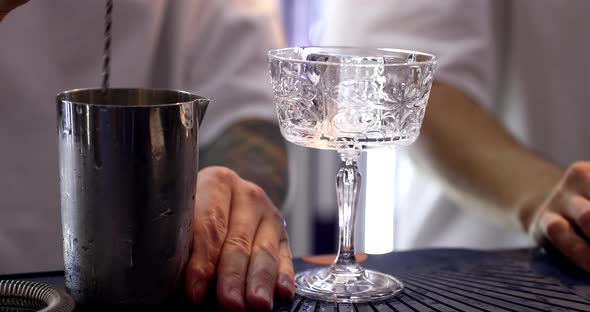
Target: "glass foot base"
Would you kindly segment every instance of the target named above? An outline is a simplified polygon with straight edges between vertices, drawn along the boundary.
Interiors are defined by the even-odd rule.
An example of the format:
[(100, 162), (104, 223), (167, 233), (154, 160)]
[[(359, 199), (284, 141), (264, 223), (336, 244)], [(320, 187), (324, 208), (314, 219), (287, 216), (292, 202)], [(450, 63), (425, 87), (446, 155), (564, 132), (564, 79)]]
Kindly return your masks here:
[(329, 268), (323, 268), (309, 270), (296, 275), (295, 279), (296, 293), (302, 296), (317, 300), (336, 302), (351, 303), (370, 302), (384, 300), (400, 294), (404, 287), (401, 281), (389, 275), (369, 270), (363, 270), (359, 273), (351, 274), (336, 274)]

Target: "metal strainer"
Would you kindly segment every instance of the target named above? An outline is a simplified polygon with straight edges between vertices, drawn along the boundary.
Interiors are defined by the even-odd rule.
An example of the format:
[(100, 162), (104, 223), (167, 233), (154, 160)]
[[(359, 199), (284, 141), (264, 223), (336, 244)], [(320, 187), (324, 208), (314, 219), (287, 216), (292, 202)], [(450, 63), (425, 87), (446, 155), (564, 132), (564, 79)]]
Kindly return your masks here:
[(73, 312), (75, 305), (73, 300), (64, 290), (56, 288), (46, 284), (36, 282), (13, 280), (0, 280), (0, 312), (32, 311), (53, 312)]

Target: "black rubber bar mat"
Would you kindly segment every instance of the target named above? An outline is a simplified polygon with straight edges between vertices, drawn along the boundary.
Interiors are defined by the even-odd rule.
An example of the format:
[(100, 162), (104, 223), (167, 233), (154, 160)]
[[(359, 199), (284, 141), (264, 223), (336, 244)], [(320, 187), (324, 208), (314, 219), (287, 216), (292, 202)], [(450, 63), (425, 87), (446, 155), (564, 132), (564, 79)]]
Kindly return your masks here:
[[(329, 302), (321, 302), (298, 296), (290, 303), (275, 302), (275, 311), (306, 312), (359, 312), (392, 311), (396, 312), (453, 311), (590, 311), (590, 275), (581, 271), (554, 252), (548, 252), (544, 249), (509, 250), (503, 251), (479, 251), (459, 249), (428, 249), (415, 251), (393, 253), (382, 255), (370, 255), (367, 261), (362, 264), (366, 267), (395, 275), (405, 283), (405, 289), (401, 295), (386, 301), (358, 304), (337, 304)], [(47, 273), (1, 276), (0, 279), (21, 279), (37, 281), (63, 287), (63, 272), (51, 272)], [(297, 272), (316, 266), (296, 258), (295, 267)], [(178, 306), (166, 308), (171, 311), (196, 311), (194, 307)], [(217, 311), (216, 306), (210, 305), (197, 307), (199, 311)]]

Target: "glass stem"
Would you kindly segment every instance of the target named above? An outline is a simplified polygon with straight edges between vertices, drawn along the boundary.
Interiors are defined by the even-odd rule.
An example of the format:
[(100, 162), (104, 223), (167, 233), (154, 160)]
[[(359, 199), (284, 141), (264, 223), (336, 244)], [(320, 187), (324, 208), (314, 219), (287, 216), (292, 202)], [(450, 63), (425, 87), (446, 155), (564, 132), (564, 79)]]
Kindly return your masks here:
[(342, 151), (340, 154), (342, 160), (341, 165), (336, 177), (336, 187), (339, 210), (339, 248), (337, 257), (331, 268), (332, 273), (339, 274), (362, 274), (364, 269), (356, 262), (354, 247), (354, 230), (358, 200), (361, 183), (361, 175), (358, 169), (357, 162), (360, 155), (360, 151)]

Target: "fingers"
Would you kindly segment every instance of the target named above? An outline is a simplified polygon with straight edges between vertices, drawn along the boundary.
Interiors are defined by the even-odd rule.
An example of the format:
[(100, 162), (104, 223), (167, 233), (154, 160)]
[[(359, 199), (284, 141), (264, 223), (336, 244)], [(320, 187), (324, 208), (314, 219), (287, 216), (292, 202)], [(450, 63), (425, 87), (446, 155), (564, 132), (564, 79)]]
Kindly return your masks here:
[(214, 276), (219, 257), (226, 235), (230, 213), (232, 186), (239, 179), (237, 175), (231, 171), (224, 168), (210, 167), (199, 172), (198, 176), (193, 225), (193, 248), (186, 275), (186, 284), (188, 297), (194, 302), (201, 303), (205, 298)]
[(571, 197), (567, 205), (565, 205), (565, 209), (564, 213), (566, 217), (577, 225), (584, 235), (585, 235), (586, 239), (590, 239), (590, 202), (587, 198), (577, 195)]
[(586, 271), (590, 272), (590, 244), (580, 236), (576, 234), (571, 224), (562, 216), (556, 213), (549, 211), (545, 211), (540, 217), (540, 228), (551, 243), (578, 266)]
[(242, 180), (235, 190), (232, 200), (232, 204), (229, 225), (229, 231), (222, 249), (218, 269), (217, 297), (218, 301), (225, 309), (233, 311), (241, 311), (245, 309), (244, 297), (245, 293), (246, 278), (251, 251), (256, 232), (262, 218), (262, 208), (270, 203), (263, 190), (259, 187), (251, 183)]
[(294, 285), (294, 271), (292, 259), (292, 254), (289, 245), (289, 241), (286, 239), (280, 242), (279, 246), (279, 273), (276, 287), (277, 295), (281, 298), (283, 298), (290, 301), (293, 297), (295, 292)]
[(281, 298), (292, 298), (294, 291), (293, 279), (294, 273), (287, 235), (280, 214), (261, 188), (242, 179), (230, 169), (218, 167), (209, 167), (199, 172), (193, 226), (194, 236), (191, 257), (187, 271), (186, 287), (189, 298), (198, 303), (203, 301), (216, 278), (217, 284), (217, 301), (224, 310), (243, 311), (248, 306), (256, 310), (271, 310), (275, 293)]
[(283, 220), (276, 209), (273, 206), (271, 210), (267, 210), (257, 231), (254, 243), (252, 249), (252, 254), (248, 269), (247, 288), (246, 296), (249, 308), (250, 307), (256, 311), (268, 311), (272, 310), (272, 305), (279, 272), (280, 254), (280, 243), (287, 240), (287, 235), (283, 226)]
[(590, 198), (590, 162), (584, 162), (580, 161), (573, 164), (567, 169), (563, 182), (565, 189), (571, 192), (578, 193)]

